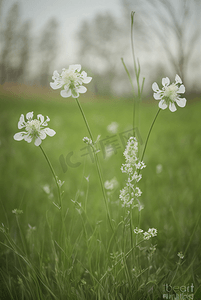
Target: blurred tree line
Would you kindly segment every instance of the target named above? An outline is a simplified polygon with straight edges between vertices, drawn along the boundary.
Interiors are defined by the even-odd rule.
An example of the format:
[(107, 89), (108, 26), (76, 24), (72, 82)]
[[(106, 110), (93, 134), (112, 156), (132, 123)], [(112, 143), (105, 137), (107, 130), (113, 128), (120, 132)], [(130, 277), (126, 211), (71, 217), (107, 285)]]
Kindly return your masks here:
[[(58, 41), (58, 22), (54, 19), (49, 20), (39, 35), (35, 38), (33, 37), (31, 29), (32, 29), (32, 25), (31, 21), (22, 22), (20, 16), (20, 8), (18, 3), (14, 3), (11, 7), (5, 19), (4, 25), (1, 21), (0, 35), (0, 85), (6, 82), (33, 83), (37, 83), (43, 85), (49, 84), (49, 76), (52, 71), (52, 65), (56, 57)], [(37, 71), (37, 75), (34, 77), (29, 70), (34, 66)], [(2, 0), (0, 3), (1, 19), (2, 21)]]
[[(121, 67), (120, 58), (123, 56), (134, 80), (133, 67), (133, 63), (131, 54), (130, 35), (130, 17), (131, 11), (135, 11), (134, 32), (135, 52), (140, 61), (141, 66), (141, 70), (146, 70), (141, 75), (146, 78), (144, 87), (148, 86), (150, 91), (151, 82), (161, 80), (161, 77), (169, 76), (174, 80), (175, 75), (179, 74), (189, 91), (200, 92), (200, 84), (197, 80), (200, 76), (201, 69), (200, 62), (201, 36), (201, 0), (121, 0), (122, 4), (122, 17), (121, 24), (119, 19), (110, 14), (98, 14), (91, 20), (85, 20), (81, 25), (78, 34), (79, 48), (79, 58), (81, 62), (90, 68), (94, 72), (93, 89), (101, 92), (112, 93), (121, 89), (124, 93), (128, 90), (131, 90), (125, 81), (126, 75), (122, 65)], [(104, 82), (104, 90), (101, 91), (101, 86)]]
[[(167, 76), (174, 79), (176, 73), (180, 75), (188, 90), (200, 91), (200, 85), (198, 81), (200, 75), (201, 23), (201, 0), (121, 0), (122, 6), (122, 17), (117, 17), (110, 13), (99, 13), (91, 19), (82, 21), (76, 36), (77, 44), (77, 61), (93, 78), (89, 87), (95, 94), (110, 95), (131, 92), (129, 81), (121, 61), (122, 56), (134, 80), (135, 78), (131, 51), (130, 34), (130, 17), (131, 11), (135, 11), (134, 31), (135, 51), (137, 59), (139, 58), (142, 72), (141, 76), (146, 78), (145, 85), (149, 91), (152, 81), (161, 81), (161, 77)], [(20, 16), (20, 8), (17, 2), (10, 9), (0, 28), (0, 83), (9, 82), (37, 83), (44, 86), (48, 85), (55, 61), (58, 57), (59, 33), (59, 26), (56, 19), (50, 19), (37, 36), (33, 37), (31, 21), (22, 22)], [(2, 12), (2, 0), (0, 0), (0, 15)]]

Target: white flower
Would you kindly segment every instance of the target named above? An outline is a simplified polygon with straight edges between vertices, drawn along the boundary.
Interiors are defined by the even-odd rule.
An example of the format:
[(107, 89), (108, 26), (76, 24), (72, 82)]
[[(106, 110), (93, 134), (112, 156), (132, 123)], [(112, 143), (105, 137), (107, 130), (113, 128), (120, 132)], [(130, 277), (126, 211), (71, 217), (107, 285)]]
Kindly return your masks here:
[(143, 233), (143, 230), (142, 229), (138, 229), (138, 228), (137, 226), (134, 230), (135, 235), (136, 234)]
[(158, 236), (157, 235), (157, 229), (153, 228), (149, 228), (148, 232), (144, 232), (143, 234), (144, 236), (144, 240), (148, 240), (152, 237)]
[(13, 211), (12, 209), (12, 213), (18, 215), (22, 214), (23, 212), (23, 211), (18, 209), (14, 209)]
[(50, 186), (47, 184), (43, 186), (43, 189), (46, 194), (50, 194)]
[(144, 232), (143, 234), (144, 238), (144, 240), (148, 240), (152, 237), (151, 236), (148, 232)]
[(185, 107), (186, 103), (186, 99), (185, 98), (181, 98), (179, 97), (181, 93), (185, 93), (185, 87), (182, 83), (182, 82), (181, 78), (177, 75), (175, 77), (175, 83), (170, 84), (170, 79), (167, 77), (162, 79), (162, 86), (163, 84), (162, 90), (160, 90), (157, 83), (155, 81), (152, 85), (152, 88), (155, 93), (153, 95), (156, 100), (160, 100), (159, 104), (159, 108), (164, 109), (168, 108), (169, 106), (170, 111), (173, 112), (177, 110), (175, 103), (180, 107)]
[(117, 133), (119, 124), (117, 122), (113, 122), (107, 126), (108, 133), (109, 132), (113, 134), (116, 134)]
[(93, 143), (91, 139), (87, 137), (84, 137), (83, 140), (83, 142), (89, 145), (93, 145)]
[(157, 236), (157, 229), (153, 228), (149, 228), (148, 233), (153, 237)]
[(114, 178), (109, 181), (110, 180), (105, 181), (104, 186), (106, 190), (111, 190), (111, 191), (117, 188), (118, 186), (118, 182), (116, 178), (114, 176)]
[(156, 165), (156, 173), (159, 174), (162, 172), (163, 168), (164, 167), (160, 164)]
[(181, 260), (182, 258), (183, 260), (184, 256), (182, 252), (180, 252), (177, 254)]
[(87, 73), (84, 71), (80, 72), (81, 70), (81, 66), (80, 64), (76, 64), (74, 65), (70, 65), (68, 69), (63, 68), (61, 74), (60, 74), (56, 71), (53, 72), (52, 80), (53, 78), (54, 82), (50, 82), (50, 86), (54, 89), (64, 88), (65, 89), (61, 90), (60, 95), (65, 98), (72, 96), (73, 98), (77, 98), (79, 97), (79, 93), (85, 93), (87, 90), (87, 88), (81, 85), (84, 83), (86, 84), (89, 83), (92, 79), (92, 77), (87, 77)]
[(27, 121), (25, 121), (24, 116), (25, 115), (21, 114), (18, 124), (18, 129), (26, 128), (24, 129), (26, 130), (15, 134), (14, 139), (18, 141), (24, 140), (23, 139), (29, 143), (33, 140), (35, 145), (38, 146), (41, 144), (42, 140), (46, 139), (46, 135), (53, 137), (56, 133), (53, 129), (46, 127), (48, 125), (47, 122), (51, 121), (47, 115), (45, 122), (44, 120), (44, 116), (40, 114), (37, 115), (37, 119), (33, 119), (33, 112), (26, 113), (26, 117)]

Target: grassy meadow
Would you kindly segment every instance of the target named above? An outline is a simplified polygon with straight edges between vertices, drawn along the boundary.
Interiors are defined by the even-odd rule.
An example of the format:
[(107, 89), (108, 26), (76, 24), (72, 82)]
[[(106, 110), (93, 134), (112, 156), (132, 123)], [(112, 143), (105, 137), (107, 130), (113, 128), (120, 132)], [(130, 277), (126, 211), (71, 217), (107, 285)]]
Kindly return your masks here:
[[(200, 217), (201, 205), (200, 183), (201, 179), (201, 124), (200, 119), (201, 99), (194, 100), (188, 95), (186, 107), (172, 113), (167, 109), (160, 112), (150, 137), (144, 158), (146, 168), (142, 170), (142, 180), (138, 183), (142, 193), (141, 200), (145, 208), (139, 213), (137, 209), (133, 211), (133, 229), (138, 226), (140, 217), (140, 227), (146, 231), (150, 228), (156, 228), (158, 232), (156, 237), (141, 243), (132, 249), (132, 235), (126, 213), (119, 199), (119, 191), (124, 187), (126, 175), (121, 172), (120, 168), (124, 160), (123, 152), (132, 126), (132, 101), (127, 99), (96, 97), (92, 95), (79, 98), (94, 137), (101, 135), (98, 145), (100, 149), (98, 156), (101, 166), (103, 181), (110, 180), (115, 177), (119, 184), (112, 192), (107, 194), (108, 205), (114, 230), (110, 226), (95, 164), (82, 140), (88, 133), (75, 100), (71, 98), (61, 99), (58, 92), (52, 92), (50, 98), (44, 94), (30, 94), (27, 90), (27, 94), (0, 93), (0, 164), (1, 168), (0, 185), (0, 300), (17, 299), (32, 300), (45, 299), (75, 299), (98, 300), (149, 299), (156, 300), (175, 296), (169, 292), (172, 286), (183, 287), (182, 291), (187, 297), (177, 299), (201, 299), (201, 221)], [(41, 114), (50, 118), (48, 127), (56, 131), (55, 137), (48, 137), (42, 142), (42, 146), (48, 156), (59, 179), (65, 182), (62, 186), (63, 194), (63, 218), (61, 211), (53, 203), (57, 203), (57, 191), (54, 179), (39, 147), (24, 141), (18, 142), (13, 139), (13, 135), (20, 131), (17, 127), (20, 115), (33, 111), (35, 116)], [(142, 102), (139, 108), (136, 134), (139, 140), (140, 154), (142, 152), (148, 131), (158, 108), (158, 102), (150, 98), (150, 101)], [(117, 133), (108, 132), (107, 126), (115, 121), (119, 124)], [(106, 152), (102, 151), (106, 143), (114, 145)], [(17, 215), (11, 212), (15, 209), (23, 210), (23, 214)], [(183, 252), (183, 260), (178, 257), (178, 252)], [(188, 287), (193, 285), (193, 291)]]

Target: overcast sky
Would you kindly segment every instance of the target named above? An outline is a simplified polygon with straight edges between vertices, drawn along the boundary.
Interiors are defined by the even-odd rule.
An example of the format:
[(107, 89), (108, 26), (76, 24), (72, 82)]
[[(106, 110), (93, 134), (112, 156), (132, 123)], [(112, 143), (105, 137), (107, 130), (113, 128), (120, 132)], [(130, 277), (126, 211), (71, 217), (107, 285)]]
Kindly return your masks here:
[(62, 56), (66, 59), (66, 55), (69, 62), (73, 62), (75, 55), (75, 34), (79, 28), (82, 21), (87, 19), (88, 20), (92, 19), (98, 13), (110, 12), (119, 18), (122, 14), (122, 9), (121, 0), (17, 0), (3, 0), (2, 10), (3, 18), (7, 13), (7, 12), (13, 4), (13, 3), (18, 2), (20, 5), (20, 11), (22, 20), (26, 20), (28, 19), (32, 21), (32, 31), (36, 34), (44, 27), (46, 23), (51, 17), (55, 17), (58, 21), (60, 26), (60, 31), (61, 41), (63, 49), (60, 51)]
[[(76, 34), (83, 20), (91, 21), (98, 13), (104, 13), (109, 12), (119, 19), (120, 23), (122, 22), (123, 11), (122, 0), (0, 0), (2, 4), (2, 12), (1, 12), (3, 19), (0, 15), (0, 22), (4, 23), (5, 15), (6, 17), (8, 11), (15, 2), (20, 3), (20, 16), (22, 21), (31, 20), (32, 26), (32, 33), (37, 37), (40, 32), (45, 26), (48, 20), (53, 17), (59, 22), (60, 33), (59, 56), (55, 63), (55, 68), (59, 70), (68, 64), (79, 63), (76, 59)], [(166, 64), (168, 72), (170, 72), (168, 56), (160, 50), (164, 50), (158, 47), (157, 41), (154, 36), (151, 36), (152, 42), (152, 47), (148, 54), (143, 51), (138, 51), (137, 56), (142, 64), (146, 60), (150, 63), (161, 61), (162, 66)], [(189, 67), (190, 65), (187, 78), (193, 84), (200, 76), (200, 63), (195, 59), (196, 63), (190, 60)], [(148, 68), (141, 68), (145, 71), (142, 75), (149, 79), (150, 75), (150, 68), (148, 64)], [(196, 58), (200, 56), (195, 52), (200, 50), (200, 44), (196, 44), (199, 48), (195, 46), (192, 58)], [(172, 0), (174, 3), (174, 10), (178, 10), (175, 3), (183, 3), (182, 0)], [(190, 34), (193, 33), (198, 26), (198, 22), (195, 22), (193, 30), (190, 26)], [(172, 49), (174, 49), (174, 41), (169, 40), (171, 36), (168, 38)], [(133, 8), (140, 17), (141, 15), (137, 7)], [(150, 10), (148, 9), (148, 13), (150, 16)], [(161, 41), (158, 38), (158, 43)], [(187, 41), (186, 45), (190, 44)]]

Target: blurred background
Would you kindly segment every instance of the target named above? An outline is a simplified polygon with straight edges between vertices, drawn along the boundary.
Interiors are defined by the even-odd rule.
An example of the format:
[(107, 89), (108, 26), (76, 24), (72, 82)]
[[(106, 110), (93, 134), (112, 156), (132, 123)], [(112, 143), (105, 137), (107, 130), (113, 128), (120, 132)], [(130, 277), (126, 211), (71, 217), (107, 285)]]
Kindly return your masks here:
[[(47, 226), (49, 218), (55, 221), (55, 237), (61, 215), (56, 213), (53, 203), (57, 197), (57, 190), (48, 166), (39, 148), (32, 143), (18, 142), (13, 139), (13, 135), (18, 132), (17, 123), (21, 114), (34, 111), (34, 118), (38, 113), (51, 118), (48, 126), (58, 133), (53, 137), (49, 137), (43, 142), (44, 148), (59, 178), (64, 182), (64, 209), (68, 210), (67, 226), (71, 231), (72, 244), (83, 229), (83, 224), (72, 200), (76, 200), (85, 205), (86, 201), (91, 224), (98, 224), (97, 220), (103, 220), (100, 231), (105, 235), (106, 214), (97, 172), (94, 164), (87, 153), (82, 140), (88, 134), (74, 99), (63, 99), (57, 91), (52, 90), (49, 85), (54, 70), (60, 71), (72, 64), (79, 63), (93, 80), (87, 86), (88, 92), (79, 97), (95, 140), (99, 134), (102, 140), (108, 143), (99, 155), (104, 181), (116, 178), (119, 184), (109, 200), (112, 217), (116, 220), (122, 220), (118, 191), (125, 186), (125, 175), (119, 170), (124, 161), (123, 152), (125, 148), (119, 137), (133, 128), (133, 106), (132, 91), (129, 80), (121, 61), (122, 57), (135, 83), (130, 37), (131, 11), (135, 11), (134, 28), (135, 53), (141, 67), (141, 79), (145, 77), (144, 93), (136, 123), (140, 138), (140, 152), (142, 153), (147, 134), (158, 109), (158, 102), (153, 99), (152, 82), (157, 81), (160, 85), (162, 77), (168, 76), (173, 82), (176, 74), (180, 75), (186, 88), (187, 106), (172, 114), (168, 109), (160, 113), (150, 137), (144, 160), (147, 166), (143, 171), (143, 180), (138, 184), (143, 192), (141, 199), (144, 206), (141, 224), (142, 228), (158, 228), (157, 247), (157, 260), (152, 272), (157, 275), (157, 267), (164, 274), (170, 274), (174, 268), (178, 252), (188, 250), (185, 257), (183, 285), (192, 282), (197, 286), (201, 286), (201, 224), (200, 220), (201, 202), (200, 190), (201, 174), (201, 140), (200, 136), (201, 128), (200, 116), (201, 106), (201, 34), (201, 0), (25, 0), (0, 0), (0, 206), (0, 224), (4, 224), (15, 238), (17, 237), (16, 220), (11, 210), (17, 208), (23, 210), (20, 223), (25, 235), (30, 226), (37, 228), (36, 239), (38, 247), (45, 242), (45, 248), (51, 257), (51, 249)], [(0, 250), (0, 263), (7, 271), (7, 261), (11, 266), (11, 275), (15, 270), (9, 253), (4, 255), (6, 249)], [(108, 130), (115, 121), (118, 129), (114, 132)], [(110, 150), (108, 157), (103, 157), (107, 145)], [(5, 280), (6, 284), (11, 278), (9, 274)], [(0, 242), (4, 240), (4, 236), (0, 235)], [(1, 279), (0, 275), (0, 296), (1, 300)], [(164, 261), (168, 266), (163, 269)], [(79, 163), (76, 168), (71, 165)], [(87, 257), (83, 250), (83, 258)]]
[(80, 63), (93, 79), (88, 89), (95, 95), (129, 95), (131, 91), (127, 77), (121, 61), (122, 56), (131, 74), (133, 69), (130, 38), (130, 17), (131, 11), (135, 11), (135, 28), (134, 35), (136, 56), (141, 66), (141, 76), (145, 78), (145, 94), (151, 94), (151, 85), (153, 81), (161, 81), (162, 76), (169, 76), (173, 81), (176, 73), (180, 75), (189, 93), (197, 94), (201, 92), (200, 80), (201, 65), (200, 61), (201, 39), (201, 0), (95, 0), (68, 0), (64, 1), (42, 0), (29, 1), (25, 0), (0, 0), (0, 79), (1, 89), (10, 90), (16, 86), (26, 89), (26, 86), (35, 86), (48, 87), (53, 72), (56, 68), (60, 72), (62, 68), (67, 68), (69, 64)]

